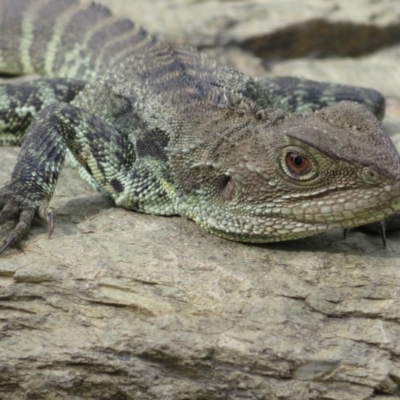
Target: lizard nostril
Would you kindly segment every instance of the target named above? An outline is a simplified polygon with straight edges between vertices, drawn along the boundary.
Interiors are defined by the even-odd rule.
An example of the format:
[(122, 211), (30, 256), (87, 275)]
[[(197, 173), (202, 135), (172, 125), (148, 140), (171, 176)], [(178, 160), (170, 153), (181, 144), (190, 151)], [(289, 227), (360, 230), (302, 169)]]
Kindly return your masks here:
[(373, 169), (369, 167), (364, 167), (361, 173), (361, 175), (364, 181), (371, 183), (375, 183), (379, 181), (381, 179), (379, 173)]

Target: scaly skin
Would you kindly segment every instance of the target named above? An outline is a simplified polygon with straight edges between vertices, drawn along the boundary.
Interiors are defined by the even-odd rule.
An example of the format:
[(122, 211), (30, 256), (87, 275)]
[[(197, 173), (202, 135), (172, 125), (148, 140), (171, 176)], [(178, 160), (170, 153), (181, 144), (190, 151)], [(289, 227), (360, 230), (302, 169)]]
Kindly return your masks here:
[(28, 230), (35, 215), (49, 219), (50, 233), (54, 226), (54, 212), (49, 206), (66, 154), (78, 164), (82, 176), (103, 194), (111, 197), (117, 205), (137, 211), (163, 215), (179, 214), (190, 218), (209, 231), (227, 239), (251, 242), (269, 242), (300, 238), (337, 227), (348, 228), (382, 220), (400, 209), (400, 160), (395, 148), (376, 116), (383, 117), (384, 99), (377, 91), (289, 78), (255, 80), (240, 72), (222, 67), (190, 48), (159, 43), (129, 20), (113, 17), (107, 8), (94, 5), (84, 6), (74, 0), (0, 0), (0, 72), (16, 75), (38, 73), (49, 77), (27, 83), (0, 85), (0, 143), (4, 145), (18, 144), (26, 137), (11, 179), (0, 191), (0, 223), (17, 217), (17, 225), (6, 238), (0, 252), (19, 241)]

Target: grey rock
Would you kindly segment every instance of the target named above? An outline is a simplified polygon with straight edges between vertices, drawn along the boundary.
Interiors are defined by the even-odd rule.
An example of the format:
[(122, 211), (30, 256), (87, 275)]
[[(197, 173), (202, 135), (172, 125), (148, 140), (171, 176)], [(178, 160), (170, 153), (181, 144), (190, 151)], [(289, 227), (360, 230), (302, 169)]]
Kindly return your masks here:
[[(400, 232), (388, 236), (388, 250), (383, 251), (378, 237), (352, 231), (344, 241), (340, 230), (293, 242), (261, 246), (234, 243), (207, 234), (190, 221), (173, 216), (172, 219), (129, 212), (112, 206), (101, 196), (93, 192), (70, 166), (64, 169), (53, 203), (57, 211), (57, 227), (51, 239), (47, 239), (46, 228), (39, 222), (19, 249), (13, 249), (0, 259), (0, 399), (297, 399), (382, 400), (400, 398)], [(152, 31), (172, 37), (174, 30), (181, 41), (192, 40), (186, 32), (202, 33), (196, 45), (217, 46), (211, 50), (221, 57), (254, 68), (253, 75), (287, 73), (379, 88), (390, 97), (386, 124), (395, 141), (400, 137), (399, 76), (396, 72), (397, 49), (385, 50), (359, 59), (296, 60), (270, 63), (270, 71), (264, 71), (263, 63), (238, 47), (223, 50), (221, 44), (230, 42), (241, 31), (239, 24), (229, 29), (220, 15), (239, 15), (256, 34), (242, 33), (245, 38), (259, 35), (262, 24), (272, 32), (293, 24), (293, 21), (320, 19), (324, 10), (332, 10), (335, 3), (342, 7), (354, 6), (357, 12), (343, 9), (343, 18), (350, 18), (355, 24), (373, 23), (378, 27), (396, 23), (396, 2), (248, 2), (253, 10), (254, 28), (249, 15), (242, 15), (246, 2), (148, 2), (141, 11), (130, 15)], [(10, 175), (18, 149), (0, 149), (0, 181), (5, 182)], [(260, 9), (267, 6), (271, 13), (283, 20), (272, 27)], [(111, 6), (134, 7), (115, 0)], [(174, 12), (188, 17), (173, 20)], [(215, 21), (214, 32), (206, 21)], [(170, 34), (161, 26), (170, 24)], [(298, 4), (310, 4), (302, 11)]]

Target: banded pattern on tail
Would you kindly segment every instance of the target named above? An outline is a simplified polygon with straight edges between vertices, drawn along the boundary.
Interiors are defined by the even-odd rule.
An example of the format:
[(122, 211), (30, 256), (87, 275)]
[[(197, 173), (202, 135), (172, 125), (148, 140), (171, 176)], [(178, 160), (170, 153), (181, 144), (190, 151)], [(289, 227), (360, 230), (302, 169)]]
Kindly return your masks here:
[(22, 75), (35, 73), (52, 77), (64, 77), (88, 80), (110, 68), (117, 65), (133, 54), (155, 44), (156, 40), (142, 28), (127, 18), (121, 18), (113, 16), (108, 8), (93, 3), (86, 5), (76, 0), (0, 0), (0, 70), (3, 74)]
[(274, 78), (262, 78), (258, 80), (268, 92), (269, 96), (274, 99), (274, 103), (278, 106), (290, 111), (314, 111), (318, 109), (336, 104), (342, 101), (354, 101), (363, 104), (368, 108), (382, 121), (385, 111), (385, 99), (381, 93), (373, 89), (338, 84), (326, 82), (318, 82), (306, 79), (302, 79), (294, 77), (276, 77)]

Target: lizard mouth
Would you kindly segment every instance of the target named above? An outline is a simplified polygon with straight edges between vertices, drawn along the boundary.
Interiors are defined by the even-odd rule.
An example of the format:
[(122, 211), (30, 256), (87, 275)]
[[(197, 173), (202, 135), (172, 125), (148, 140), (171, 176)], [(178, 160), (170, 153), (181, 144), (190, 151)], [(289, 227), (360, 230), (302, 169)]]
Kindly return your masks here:
[(379, 188), (358, 189), (353, 192), (350, 201), (346, 191), (336, 192), (336, 198), (330, 194), (324, 193), (324, 201), (320, 196), (311, 200), (308, 199), (295, 206), (281, 206), (269, 209), (263, 213), (246, 216), (232, 208), (229, 213), (224, 215), (221, 210), (214, 215), (209, 215), (201, 220), (196, 219), (197, 222), (210, 232), (216, 235), (230, 240), (257, 243), (263, 243), (297, 239), (324, 232), (336, 228), (350, 228), (360, 226), (385, 219), (400, 209), (400, 182)]

